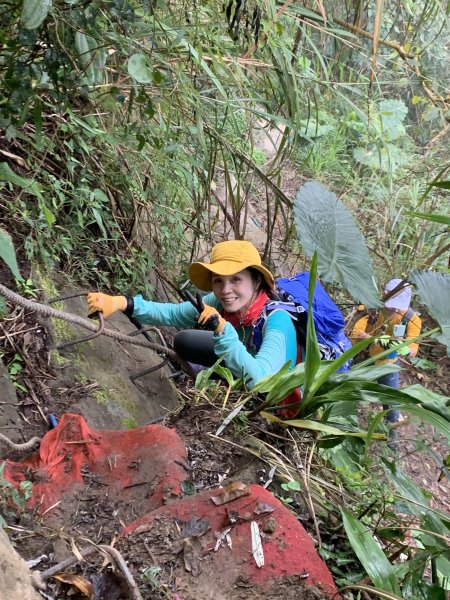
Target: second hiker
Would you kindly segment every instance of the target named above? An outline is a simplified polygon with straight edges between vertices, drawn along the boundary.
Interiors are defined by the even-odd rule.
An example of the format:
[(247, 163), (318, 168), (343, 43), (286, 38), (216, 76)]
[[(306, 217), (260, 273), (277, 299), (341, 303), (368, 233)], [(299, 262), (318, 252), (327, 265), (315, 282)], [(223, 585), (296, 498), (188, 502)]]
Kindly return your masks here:
[[(359, 339), (375, 336), (376, 340), (369, 349), (369, 355), (373, 357), (391, 348), (391, 353), (375, 362), (376, 364), (399, 363), (400, 356), (409, 357), (415, 357), (418, 351), (418, 343), (412, 342), (403, 348), (395, 349), (401, 344), (420, 335), (421, 331), (421, 318), (410, 308), (411, 296), (411, 287), (407, 284), (385, 302), (384, 308), (372, 315), (364, 316), (355, 323), (351, 336), (353, 343)], [(400, 372), (396, 371), (378, 379), (379, 383), (396, 389), (400, 388)], [(391, 292), (402, 283), (402, 279), (392, 279), (386, 284), (385, 293)], [(386, 416), (387, 421), (394, 423), (400, 419), (400, 412), (393, 408)]]

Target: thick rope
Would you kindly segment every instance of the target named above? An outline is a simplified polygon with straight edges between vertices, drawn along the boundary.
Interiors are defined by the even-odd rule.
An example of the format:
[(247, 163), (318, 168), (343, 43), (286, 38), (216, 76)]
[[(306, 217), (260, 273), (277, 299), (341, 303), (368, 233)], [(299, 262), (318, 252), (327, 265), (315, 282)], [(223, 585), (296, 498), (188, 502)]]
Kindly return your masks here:
[(36, 444), (40, 443), (41, 439), (40, 437), (32, 437), (28, 442), (22, 443), (15, 443), (0, 432), (0, 441), (3, 441), (12, 448), (20, 452), (24, 452), (33, 448)]
[[(81, 317), (55, 309), (49, 306), (33, 301), (27, 299), (12, 291), (0, 284), (0, 294), (12, 303), (37, 312), (45, 317), (52, 317), (64, 320), (84, 328), (93, 332), (97, 332), (98, 326), (93, 322)], [(144, 340), (109, 329), (104, 329), (103, 334), (118, 341), (128, 343), (137, 346), (148, 348), (164, 354), (181, 365), (184, 368), (190, 371), (185, 362), (180, 359), (176, 352), (162, 345)]]

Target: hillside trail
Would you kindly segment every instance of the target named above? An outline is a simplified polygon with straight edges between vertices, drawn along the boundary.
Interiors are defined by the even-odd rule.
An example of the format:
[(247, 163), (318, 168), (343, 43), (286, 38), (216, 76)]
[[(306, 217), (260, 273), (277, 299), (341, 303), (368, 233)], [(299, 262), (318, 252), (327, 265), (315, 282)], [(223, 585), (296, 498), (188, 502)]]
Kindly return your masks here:
[[(187, 446), (188, 458), (185, 464), (196, 491), (208, 490), (226, 481), (261, 482), (268, 476), (263, 464), (239, 448), (243, 442), (240, 429), (229, 427), (222, 441), (211, 437), (223, 420), (224, 412), (195, 394), (188, 380), (174, 382), (175, 368), (166, 366), (131, 382), (129, 377), (144, 368), (157, 366), (161, 359), (150, 350), (133, 348), (100, 338), (58, 354), (52, 349), (58, 341), (79, 336), (79, 331), (16, 309), (3, 324), (2, 343), (7, 352), (9, 371), (16, 353), (27, 359), (21, 366), (26, 377), (20, 380), (25, 386), (25, 393), (14, 386), (5, 367), (0, 370), (3, 394), (0, 409), (0, 431), (18, 443), (36, 436), (42, 437), (48, 429), (48, 414), (77, 413), (87, 418), (90, 427), (98, 429), (131, 429), (152, 422), (161, 422), (175, 428)], [(57, 515), (53, 529), (43, 530), (34, 515), (24, 512), (15, 524), (14, 542), (21, 555), (30, 560), (44, 554), (62, 560), (70, 555), (69, 547), (73, 539), (94, 540), (98, 543), (112, 543), (118, 531), (142, 509), (142, 489), (138, 486), (131, 488), (126, 502), (100, 497), (103, 482), (90, 480), (87, 472), (88, 489), (72, 503), (66, 502), (54, 510)], [(399, 460), (402, 467), (421, 487), (433, 493), (431, 505), (439, 509), (450, 510), (450, 486), (447, 478), (440, 480), (438, 457), (448, 456), (448, 446), (430, 427), (411, 421), (399, 428), (400, 438)], [(406, 364), (402, 377), (402, 385), (418, 383), (441, 394), (450, 395), (450, 362), (442, 347), (437, 348), (439, 362), (431, 346), (423, 345), (420, 355), (438, 363), (432, 372)], [(245, 237), (254, 242), (261, 252), (267, 241), (267, 217), (260, 199), (266, 197), (263, 188), (255, 181), (251, 187)], [(276, 275), (287, 275), (306, 268), (305, 258), (288, 252), (282, 244), (285, 232), (281, 220), (275, 223), (271, 264)], [(292, 199), (305, 179), (294, 165), (287, 163), (283, 168), (280, 179), (282, 190)], [(256, 138), (258, 147), (267, 155), (268, 164), (276, 153), (277, 134), (261, 132)], [(148, 563), (148, 550), (145, 546), (139, 551), (130, 547), (127, 558), (137, 565)], [(68, 301), (63, 309), (81, 316), (87, 316), (84, 298)], [(213, 233), (213, 241), (234, 237), (224, 220)], [(110, 326), (129, 333), (131, 325), (122, 315), (111, 318)], [(2, 447), (2, 457), (20, 461), (21, 455)], [(11, 276), (2, 268), (0, 275), (3, 284), (13, 286)], [(218, 183), (216, 193), (226, 204), (228, 192)], [(435, 454), (415, 451), (418, 439)], [(301, 513), (299, 519), (312, 530), (309, 515)], [(298, 581), (292, 584), (292, 598), (297, 597)], [(66, 283), (57, 280), (58, 291), (65, 291)], [(23, 263), (24, 273), (28, 273), (30, 266)], [(36, 273), (36, 280), (45, 287)], [(43, 296), (49, 298), (48, 290)]]

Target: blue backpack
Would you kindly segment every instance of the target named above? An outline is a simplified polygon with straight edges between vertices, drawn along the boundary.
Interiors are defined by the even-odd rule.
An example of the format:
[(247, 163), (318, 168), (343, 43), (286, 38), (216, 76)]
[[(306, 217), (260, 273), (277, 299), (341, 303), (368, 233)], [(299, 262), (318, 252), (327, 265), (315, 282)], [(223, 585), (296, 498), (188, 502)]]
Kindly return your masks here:
[[(344, 331), (345, 322), (341, 312), (317, 280), (313, 300), (313, 317), (322, 360), (334, 360), (352, 346), (350, 340), (345, 336)], [(290, 314), (294, 321), (297, 333), (298, 342), (304, 350), (306, 343), (306, 332), (308, 307), (309, 272), (302, 272), (288, 278), (280, 278), (276, 280), (277, 290), (281, 300), (273, 300), (266, 304), (265, 311), (265, 317), (255, 325), (254, 342), (258, 346), (262, 341), (262, 331), (267, 314), (276, 309), (286, 310)], [(351, 365), (350, 360), (338, 371), (347, 371)]]

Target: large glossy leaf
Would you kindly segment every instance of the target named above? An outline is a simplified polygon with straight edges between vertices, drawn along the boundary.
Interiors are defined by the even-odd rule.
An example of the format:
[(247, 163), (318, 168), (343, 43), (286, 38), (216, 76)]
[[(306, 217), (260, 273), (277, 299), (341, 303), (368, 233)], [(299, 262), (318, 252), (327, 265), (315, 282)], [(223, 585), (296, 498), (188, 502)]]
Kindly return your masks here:
[[(423, 528), (439, 534), (449, 535), (450, 531), (440, 516), (442, 516), (446, 522), (448, 516), (445, 512), (440, 514), (437, 510), (429, 508), (429, 502), (428, 495), (411, 479), (400, 469), (397, 463), (389, 462), (382, 458), (383, 466), (390, 481), (395, 487), (404, 500), (408, 502), (409, 510), (421, 520)], [(431, 538), (428, 544), (432, 545), (437, 542)], [(425, 538), (426, 543), (426, 534), (422, 534)]]
[(144, 84), (148, 84), (153, 82), (153, 68), (146, 54), (140, 53), (136, 53), (131, 56), (128, 61), (128, 73), (133, 79), (139, 83)]
[(15, 278), (21, 280), (23, 279), (19, 271), (14, 247), (12, 241), (11, 237), (4, 229), (0, 227), (0, 258), (5, 262), (12, 272)]
[[(363, 431), (352, 431), (344, 428), (340, 428), (317, 421), (303, 419), (283, 420), (267, 412), (262, 412), (261, 416), (265, 418), (269, 421), (285, 427), (293, 427), (299, 429), (304, 429), (322, 433), (333, 436), (344, 437), (348, 436), (358, 438), (364, 438), (367, 436), (367, 432)], [(385, 439), (385, 436), (380, 434), (376, 434), (372, 437), (379, 439)]]
[(364, 568), (376, 587), (384, 591), (393, 593), (401, 596), (401, 591), (394, 570), (379, 545), (365, 525), (362, 523), (346, 510), (342, 509), (343, 522), (346, 533), (350, 543), (354, 551)]
[(403, 393), (401, 390), (396, 389), (373, 382), (355, 380), (344, 382), (331, 389), (320, 390), (316, 397), (316, 402), (347, 401), (384, 404), (409, 404), (414, 405), (420, 402), (418, 399)]
[(399, 410), (404, 411), (417, 416), (422, 420), (432, 425), (435, 429), (441, 433), (450, 441), (450, 422), (444, 418), (432, 411), (417, 405), (413, 405), (409, 403), (405, 405), (399, 405)]
[(331, 376), (348, 361), (352, 359), (367, 347), (371, 343), (371, 339), (367, 338), (359, 341), (335, 360), (329, 362), (326, 368), (319, 373), (310, 389), (310, 394), (314, 395), (317, 391), (326, 381)]
[(103, 69), (106, 59), (106, 55), (103, 49), (98, 49), (98, 44), (94, 38), (79, 31), (75, 33), (75, 44), (84, 73), (88, 83), (92, 85), (101, 83), (103, 78)]
[(256, 383), (252, 389), (253, 393), (266, 393), (271, 392), (276, 385), (283, 379), (287, 376), (291, 376), (295, 377), (304, 371), (304, 363), (301, 363), (295, 367), (292, 371), (289, 371), (290, 364), (290, 360), (276, 373), (265, 377), (260, 380)]
[(438, 273), (433, 271), (425, 271), (413, 270), (410, 275), (409, 279), (415, 285), (421, 300), (427, 307), (430, 313), (436, 320), (441, 328), (441, 334), (436, 336), (440, 341), (447, 346), (447, 353), (450, 357), (450, 275)]
[(306, 254), (311, 257), (316, 250), (318, 254), (318, 273), (325, 281), (338, 282), (358, 301), (371, 308), (376, 308), (381, 306), (374, 283), (372, 264), (365, 241), (350, 212), (336, 196), (317, 182), (311, 180), (299, 189), (294, 204), (294, 213), (297, 232), (301, 243)]
[(52, 5), (52, 0), (23, 0), (21, 15), (20, 19), (22, 26), (26, 29), (32, 30), (38, 28), (45, 20)]
[(361, 367), (358, 365), (353, 366), (350, 370), (343, 372), (337, 373), (330, 377), (330, 381), (335, 382), (340, 382), (349, 380), (354, 381), (375, 381), (388, 374), (399, 370), (400, 368), (396, 365), (392, 363), (385, 363), (387, 364), (376, 365), (372, 365)]
[(405, 393), (412, 396), (420, 401), (421, 405), (425, 408), (441, 416), (450, 422), (450, 399), (447, 397), (425, 388), (419, 384), (406, 387), (401, 390)]
[(34, 180), (26, 178), (16, 174), (9, 166), (5, 161), (0, 164), (0, 181), (7, 182), (20, 187), (39, 198), (42, 198), (41, 190), (38, 184)]

